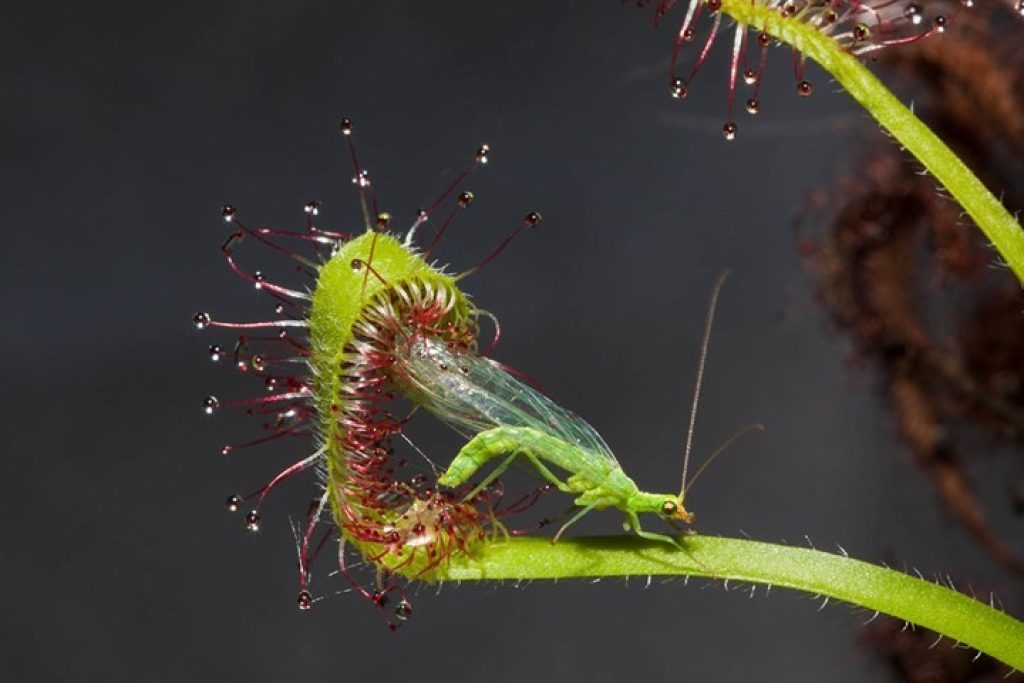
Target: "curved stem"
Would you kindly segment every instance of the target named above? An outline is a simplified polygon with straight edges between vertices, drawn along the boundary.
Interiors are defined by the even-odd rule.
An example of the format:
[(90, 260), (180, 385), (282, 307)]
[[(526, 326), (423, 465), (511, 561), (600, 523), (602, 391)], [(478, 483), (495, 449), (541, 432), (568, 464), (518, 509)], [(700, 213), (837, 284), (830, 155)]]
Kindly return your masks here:
[(775, 9), (749, 0), (722, 0), (721, 11), (738, 21), (788, 44), (820, 65), (935, 177), (958, 202), (984, 233), (1020, 281), (1024, 284), (1024, 231), (1014, 217), (947, 145), (905, 106), (856, 58), (836, 44), (833, 39), (799, 17), (785, 18)]
[(520, 580), (659, 575), (697, 576), (785, 587), (840, 600), (917, 624), (965, 645), (971, 646), (1017, 669), (1024, 670), (1024, 624), (1005, 613), (951, 589), (895, 571), (839, 555), (813, 550), (746, 540), (706, 536), (683, 537), (686, 552), (667, 544), (625, 536), (567, 539), (553, 545), (549, 539), (521, 537), (486, 544), (472, 557), (458, 555), (436, 574), (439, 580)]

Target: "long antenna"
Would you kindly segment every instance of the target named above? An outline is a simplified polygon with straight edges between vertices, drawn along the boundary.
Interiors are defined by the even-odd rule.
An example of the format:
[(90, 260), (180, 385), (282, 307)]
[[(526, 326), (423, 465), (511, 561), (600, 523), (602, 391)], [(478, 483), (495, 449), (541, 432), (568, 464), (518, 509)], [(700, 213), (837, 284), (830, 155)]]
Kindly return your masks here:
[(684, 454), (681, 488), (681, 496), (685, 493), (697, 412), (698, 408), (714, 318), (720, 291), (731, 270), (725, 269), (719, 276), (713, 288), (709, 301), (705, 322), (693, 397), (690, 414)]
[(761, 431), (765, 429), (764, 425), (760, 423), (752, 423), (742, 428), (732, 435), (710, 455), (693, 476), (685, 485), (682, 495), (684, 499), (689, 490), (715, 459), (723, 453), (737, 440), (749, 432), (754, 430)]

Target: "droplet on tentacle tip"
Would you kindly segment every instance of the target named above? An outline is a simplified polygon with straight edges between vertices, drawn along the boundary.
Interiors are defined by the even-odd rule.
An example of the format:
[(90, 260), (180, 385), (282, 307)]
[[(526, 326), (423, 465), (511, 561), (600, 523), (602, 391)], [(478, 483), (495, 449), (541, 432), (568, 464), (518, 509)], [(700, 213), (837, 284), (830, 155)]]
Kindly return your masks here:
[(755, 98), (751, 98), (746, 101), (745, 109), (748, 113), (752, 115), (757, 115), (760, 111), (760, 103), (759, 99)]
[(357, 258), (353, 258), (350, 263), (351, 270), (358, 272), (362, 270), (364, 263), (361, 259)]
[(220, 402), (216, 397), (211, 395), (204, 398), (202, 405), (203, 412), (208, 415), (212, 415), (216, 409), (220, 407)]
[(395, 618), (402, 622), (407, 621), (411, 616), (413, 611), (411, 603), (403, 599), (396, 606), (394, 612)]
[(527, 213), (524, 219), (527, 228), (535, 228), (542, 220), (542, 215), (538, 212), (532, 211)]
[(464, 208), (471, 204), (475, 198), (474, 194), (469, 191), (463, 191), (458, 195), (457, 203), (460, 208)]
[(340, 127), (342, 134), (347, 136), (351, 135), (353, 127), (352, 119), (346, 117), (341, 120)]
[(708, 9), (712, 12), (716, 12), (720, 10), (722, 5), (722, 0), (707, 0), (707, 5)]
[(318, 215), (319, 211), (319, 202), (312, 200), (305, 204), (304, 208), (304, 212), (311, 215)]
[(220, 452), (223, 455), (227, 455), (231, 453), (235, 448), (230, 444), (226, 444), (221, 447)]
[(680, 99), (686, 98), (688, 94), (688, 89), (685, 82), (682, 78), (677, 77), (672, 79), (670, 86), (670, 93), (673, 98)]
[(212, 319), (209, 313), (203, 312), (197, 312), (192, 319), (193, 323), (197, 329), (203, 329), (210, 325)]
[(257, 290), (262, 289), (265, 277), (261, 271), (256, 271), (253, 275), (253, 282), (254, 286)]
[(484, 164), (488, 163), (489, 159), (489, 154), (491, 150), (488, 144), (482, 144), (477, 150), (475, 154), (475, 161), (480, 164)]
[(723, 135), (727, 141), (731, 141), (735, 139), (738, 130), (738, 126), (733, 122), (727, 122), (723, 127)]
[(253, 532), (259, 531), (260, 527), (260, 514), (254, 510), (247, 513), (244, 522), (246, 530)]
[(234, 206), (229, 204), (226, 204), (221, 207), (222, 216), (226, 222), (231, 222), (234, 218), (236, 214), (236, 210)]
[(922, 7), (916, 3), (909, 3), (904, 9), (903, 13), (905, 18), (910, 21), (914, 25), (919, 25), (923, 20), (923, 14)]
[(387, 212), (381, 212), (377, 215), (376, 222), (377, 230), (386, 231), (390, 225), (391, 219), (391, 214)]
[(297, 605), (300, 610), (308, 610), (311, 608), (313, 600), (311, 593), (306, 590), (302, 590), (298, 593), (297, 600)]
[(236, 494), (228, 497), (226, 501), (226, 505), (227, 509), (231, 512), (236, 512), (239, 508), (243, 501), (242, 497)]
[(797, 90), (798, 94), (802, 97), (807, 97), (811, 95), (813, 91), (813, 86), (809, 81), (805, 80), (801, 80), (797, 85)]
[(752, 68), (747, 67), (744, 71), (743, 77), (744, 81), (748, 85), (753, 85), (757, 82), (758, 76), (757, 72)]
[(943, 33), (948, 26), (948, 21), (945, 16), (940, 15), (935, 17), (933, 21), (933, 29), (939, 33)]
[(217, 345), (211, 345), (208, 350), (208, 354), (212, 362), (218, 362), (223, 356), (223, 350), (221, 346)]

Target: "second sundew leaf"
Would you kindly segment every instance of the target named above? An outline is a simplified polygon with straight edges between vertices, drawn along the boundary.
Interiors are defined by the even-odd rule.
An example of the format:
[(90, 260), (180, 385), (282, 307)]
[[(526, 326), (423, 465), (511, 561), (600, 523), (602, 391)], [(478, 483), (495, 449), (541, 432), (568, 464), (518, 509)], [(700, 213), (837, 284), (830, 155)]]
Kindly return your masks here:
[[(746, 110), (753, 115), (762, 111), (759, 95), (764, 70), (765, 52), (775, 40), (788, 45), (794, 50), (799, 95), (811, 94), (810, 82), (803, 80), (803, 60), (811, 59), (822, 67), (948, 191), (983, 232), (1018, 280), (1024, 283), (1024, 230), (1014, 216), (965, 164), (961, 159), (860, 62), (860, 57), (882, 48), (899, 49), (899, 45), (943, 33), (952, 22), (952, 16), (938, 14), (925, 19), (921, 4), (904, 0), (842, 0), (824, 3), (814, 0), (690, 0), (678, 34), (671, 62), (670, 86), (673, 96), (684, 98), (718, 33), (723, 15), (736, 22), (729, 82), (729, 117), (723, 129), (728, 140), (736, 137), (741, 127), (733, 117), (733, 102), (739, 75), (755, 88)], [(676, 64), (683, 44), (695, 39), (694, 26), (704, 8), (713, 13), (712, 26), (694, 68), (687, 77), (676, 75)], [(762, 52), (756, 68), (747, 64), (747, 47), (753, 35)], [(662, 0), (656, 4), (659, 20), (677, 0)], [(948, 3), (958, 12), (960, 3)], [(917, 32), (903, 30), (921, 27)]]

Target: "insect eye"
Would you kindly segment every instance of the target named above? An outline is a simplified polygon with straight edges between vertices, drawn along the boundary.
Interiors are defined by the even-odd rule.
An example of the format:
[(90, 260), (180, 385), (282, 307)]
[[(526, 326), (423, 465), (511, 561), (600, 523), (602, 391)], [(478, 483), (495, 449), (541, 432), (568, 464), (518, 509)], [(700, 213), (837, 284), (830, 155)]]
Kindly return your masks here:
[(675, 514), (677, 510), (677, 504), (671, 501), (664, 501), (661, 506), (661, 513), (666, 516), (671, 516)]

